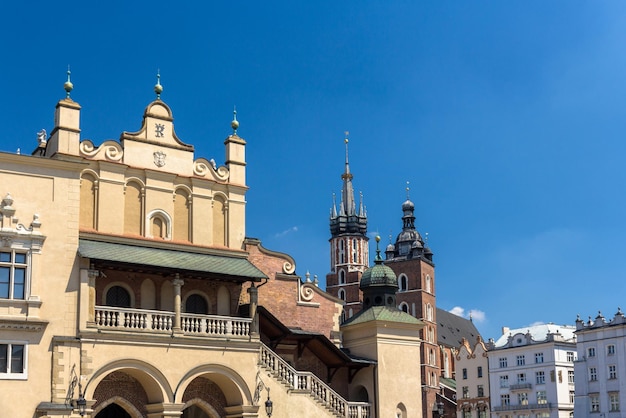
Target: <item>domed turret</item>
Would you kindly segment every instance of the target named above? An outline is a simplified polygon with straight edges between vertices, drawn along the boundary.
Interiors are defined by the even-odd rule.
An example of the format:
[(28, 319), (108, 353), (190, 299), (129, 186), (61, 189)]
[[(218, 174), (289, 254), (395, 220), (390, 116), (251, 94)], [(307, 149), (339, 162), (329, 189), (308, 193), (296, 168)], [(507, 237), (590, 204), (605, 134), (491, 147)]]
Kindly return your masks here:
[(398, 283), (396, 275), (391, 268), (383, 264), (383, 259), (381, 258), (379, 246), (380, 238), (378, 235), (376, 238), (377, 245), (375, 261), (375, 265), (369, 268), (364, 272), (360, 282), (360, 289), (363, 293), (363, 310), (367, 309), (372, 306), (381, 306), (396, 307), (396, 293), (398, 289)]

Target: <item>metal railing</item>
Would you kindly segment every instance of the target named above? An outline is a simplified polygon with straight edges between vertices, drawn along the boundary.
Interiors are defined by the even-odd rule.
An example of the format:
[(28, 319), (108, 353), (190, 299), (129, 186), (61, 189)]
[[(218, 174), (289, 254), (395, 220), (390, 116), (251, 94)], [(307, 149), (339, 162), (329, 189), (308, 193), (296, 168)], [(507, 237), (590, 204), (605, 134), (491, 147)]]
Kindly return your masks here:
[(512, 405), (508, 405), (494, 406), (493, 409), (494, 412), (512, 411), (516, 410), (543, 409), (551, 409), (552, 405), (551, 403), (542, 403), (540, 404), (534, 404)]
[(267, 368), (277, 380), (286, 385), (292, 390), (306, 392), (337, 416), (349, 418), (371, 418), (371, 404), (364, 402), (350, 402), (346, 400), (338, 394), (328, 385), (321, 380), (311, 372), (302, 372), (296, 370), (264, 344), (261, 344), (260, 360), (261, 366)]
[[(170, 334), (173, 330), (175, 319), (174, 312), (102, 306), (95, 306), (95, 324), (100, 329), (106, 329)], [(186, 335), (238, 338), (248, 338), (250, 334), (251, 318), (245, 318), (211, 315), (189, 314), (181, 314), (181, 331)]]

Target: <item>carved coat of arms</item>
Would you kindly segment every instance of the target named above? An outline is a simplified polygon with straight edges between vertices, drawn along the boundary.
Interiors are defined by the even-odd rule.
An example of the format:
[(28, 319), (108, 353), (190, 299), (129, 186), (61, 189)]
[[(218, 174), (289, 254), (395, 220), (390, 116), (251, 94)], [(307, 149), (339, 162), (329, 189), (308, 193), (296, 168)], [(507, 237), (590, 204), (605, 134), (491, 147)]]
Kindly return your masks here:
[(158, 151), (153, 153), (154, 159), (154, 163), (157, 167), (161, 167), (165, 166), (166, 163), (165, 162), (166, 155), (165, 153), (161, 151)]

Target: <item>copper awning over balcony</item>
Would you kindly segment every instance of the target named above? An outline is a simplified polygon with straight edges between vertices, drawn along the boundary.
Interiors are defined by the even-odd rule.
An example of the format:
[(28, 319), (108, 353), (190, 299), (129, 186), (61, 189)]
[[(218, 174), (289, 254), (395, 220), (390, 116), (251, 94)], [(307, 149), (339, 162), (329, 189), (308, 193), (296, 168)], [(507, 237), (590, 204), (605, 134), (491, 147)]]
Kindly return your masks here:
[(95, 264), (132, 268), (148, 271), (153, 270), (186, 273), (194, 276), (219, 277), (237, 281), (258, 281), (268, 277), (257, 268), (244, 256), (222, 255), (191, 251), (191, 247), (169, 248), (157, 248), (154, 243), (139, 241), (131, 243), (124, 243), (94, 240), (81, 238), (79, 242), (78, 254), (82, 257), (91, 259)]

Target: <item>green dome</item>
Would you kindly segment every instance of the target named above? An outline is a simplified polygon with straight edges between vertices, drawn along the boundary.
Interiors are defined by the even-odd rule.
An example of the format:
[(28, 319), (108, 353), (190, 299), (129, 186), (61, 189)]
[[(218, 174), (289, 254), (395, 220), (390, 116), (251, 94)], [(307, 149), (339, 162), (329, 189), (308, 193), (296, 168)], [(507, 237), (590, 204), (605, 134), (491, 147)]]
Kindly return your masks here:
[[(380, 252), (377, 247), (377, 254), (375, 258), (375, 265), (364, 272), (361, 278), (360, 285), (360, 289), (363, 290), (372, 287), (378, 287), (389, 286), (397, 288), (398, 286), (397, 276), (391, 268), (383, 264), (383, 260), (380, 255)], [(376, 237), (378, 248), (379, 237)]]

